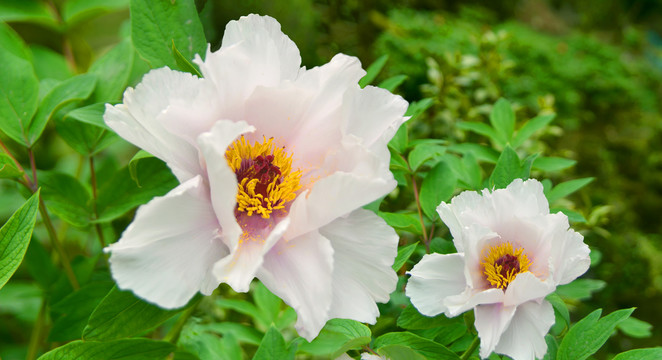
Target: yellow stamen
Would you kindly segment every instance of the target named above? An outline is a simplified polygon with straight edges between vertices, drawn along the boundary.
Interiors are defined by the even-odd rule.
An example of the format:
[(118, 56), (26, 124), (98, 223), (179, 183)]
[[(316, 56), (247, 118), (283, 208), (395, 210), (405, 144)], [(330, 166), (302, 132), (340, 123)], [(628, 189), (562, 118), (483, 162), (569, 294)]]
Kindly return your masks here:
[(506, 242), (501, 244), (489, 247), (487, 251), (487, 255), (483, 257), (481, 264), (483, 268), (483, 273), (486, 277), (486, 279), (492, 286), (497, 288), (506, 289), (519, 273), (527, 272), (531, 263), (525, 253), (523, 248), (519, 248), (515, 250), (510, 242)]

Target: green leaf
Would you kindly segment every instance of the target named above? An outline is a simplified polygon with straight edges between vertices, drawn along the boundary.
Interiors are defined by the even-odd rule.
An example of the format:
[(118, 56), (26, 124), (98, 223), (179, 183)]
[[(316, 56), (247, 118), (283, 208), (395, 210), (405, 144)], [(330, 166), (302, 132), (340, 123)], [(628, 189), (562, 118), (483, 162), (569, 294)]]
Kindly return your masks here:
[(0, 21), (5, 22), (26, 22), (44, 25), (53, 28), (57, 28), (58, 26), (49, 8), (44, 2), (36, 0), (4, 0), (0, 2)]
[(555, 338), (551, 334), (547, 334), (545, 337), (545, 341), (547, 344), (547, 352), (543, 358), (542, 360), (555, 360), (557, 356), (558, 348), (558, 344)]
[(92, 156), (98, 153), (119, 139), (119, 138), (114, 132), (108, 131), (103, 127), (101, 127), (82, 122), (70, 116), (71, 112), (60, 119), (56, 118), (54, 122), (56, 131), (70, 147), (80, 154), (86, 156)]
[(398, 247), (397, 255), (392, 266), (393, 270), (397, 272), (407, 261), (417, 248), (418, 242), (402, 247)]
[(606, 286), (606, 282), (601, 280), (589, 279), (578, 279), (568, 284), (559, 286), (558, 285), (556, 292), (562, 299), (575, 300), (580, 301), (590, 299), (593, 293), (602, 289)]
[(389, 225), (397, 230), (405, 231), (413, 233), (418, 235), (422, 234), (422, 230), (420, 221), (417, 215), (412, 214), (398, 213), (378, 212), (377, 214), (384, 219), (387, 223)]
[(66, 114), (65, 117), (73, 119), (81, 122), (99, 127), (111, 132), (113, 131), (105, 123), (103, 119), (103, 115), (105, 111), (105, 103), (97, 103), (75, 109)]
[(175, 61), (177, 64), (179, 69), (185, 72), (191, 73), (199, 78), (202, 78), (202, 74), (200, 72), (189, 60), (184, 57), (178, 49), (177, 49), (173, 39), (172, 44), (172, 50)]
[(253, 345), (259, 345), (264, 335), (253, 326), (230, 322), (216, 322), (211, 324), (198, 325), (199, 328), (225, 336), (230, 334), (236, 338), (240, 342)]
[(450, 360), (459, 360), (460, 357), (444, 346), (436, 342), (419, 336), (409, 332), (394, 332), (385, 334), (375, 339), (373, 347), (375, 349), (379, 349), (384, 346), (391, 345), (402, 345), (410, 348), (429, 359)]
[(86, 341), (78, 340), (59, 347), (44, 354), (37, 360), (74, 360), (78, 359), (95, 360), (109, 360), (113, 359), (130, 360), (150, 360), (163, 359), (168, 355), (175, 350), (175, 346), (167, 342), (147, 339), (124, 339), (120, 340), (106, 342)]
[(489, 181), (491, 188), (499, 189), (506, 188), (514, 179), (519, 178), (521, 167), (520, 160), (517, 154), (510, 146), (506, 146), (498, 160)]
[(490, 122), (498, 135), (497, 139), (497, 143), (499, 146), (503, 146), (511, 140), (514, 131), (515, 123), (515, 115), (512, 109), (509, 101), (501, 97), (494, 105), (490, 114)]
[(88, 225), (92, 215), (92, 209), (90, 203), (91, 197), (86, 188), (75, 178), (66, 174), (54, 172), (40, 172), (38, 177), (42, 188), (42, 196), (47, 207), (51, 212), (70, 224), (80, 227)]
[(98, 79), (98, 84), (92, 96), (92, 101), (100, 103), (113, 102), (120, 100), (123, 93), (128, 84), (129, 78), (133, 64), (135, 51), (129, 38), (124, 40), (111, 49), (91, 65), (89, 72), (96, 75)]
[(395, 91), (408, 77), (409, 76), (403, 75), (397, 75), (392, 77), (391, 77), (381, 82), (378, 86), (379, 87), (387, 90), (391, 92)]
[(476, 158), (472, 152), (467, 153), (463, 154), (461, 162), (462, 168), (462, 179), (471, 187), (469, 188), (477, 190), (481, 187), (482, 181), (482, 177), (481, 168)]
[(263, 318), (266, 322), (262, 323), (267, 327), (275, 322), (280, 312), (280, 307), (282, 302), (280, 298), (272, 293), (260, 282), (256, 282), (252, 293), (253, 299), (259, 311), (263, 314)]
[(552, 213), (561, 212), (567, 216), (570, 222), (577, 223), (586, 223), (587, 221), (584, 216), (580, 213), (576, 211), (570, 210), (565, 208), (555, 207), (551, 207), (550, 209), (550, 213)]
[(448, 318), (443, 314), (432, 317), (425, 316), (419, 313), (412, 305), (408, 305), (400, 314), (397, 320), (397, 325), (403, 329), (412, 330), (419, 330), (450, 326), (459, 323), (463, 323), (462, 317)]
[(554, 202), (577, 191), (592, 182), (596, 178), (590, 177), (586, 178), (576, 179), (561, 183), (557, 185), (547, 194), (547, 198), (550, 203)]
[(486, 124), (479, 122), (459, 122), (455, 125), (461, 129), (471, 131), (480, 135), (487, 137), (495, 143), (498, 143), (498, 136), (496, 132), (493, 128)]
[(651, 324), (633, 317), (629, 317), (622, 322), (617, 325), (618, 329), (628, 336), (635, 338), (647, 338), (653, 336), (651, 331), (653, 326)]
[(448, 149), (454, 152), (460, 153), (464, 155), (471, 153), (479, 160), (484, 161), (490, 163), (496, 163), (498, 160), (500, 154), (494, 149), (483, 145), (470, 143), (462, 143), (460, 144), (455, 144), (448, 147)]
[(442, 161), (429, 171), (422, 183), (419, 197), (422, 210), (427, 217), (433, 221), (439, 218), (436, 209), (442, 201), (448, 201), (452, 196), (457, 184), (457, 178), (452, 170), (446, 162)]
[(533, 163), (533, 167), (539, 170), (551, 172), (560, 171), (571, 167), (575, 165), (577, 161), (569, 159), (554, 157), (538, 157)]
[[(220, 337), (211, 331), (207, 325), (193, 323), (184, 327), (178, 341), (178, 347), (196, 356), (195, 360), (214, 359), (219, 358), (219, 354), (225, 355), (220, 359), (227, 360), (242, 360), (242, 351), (237, 338), (231, 333), (225, 333)], [(256, 344), (259, 344), (262, 336), (259, 334)], [(175, 359), (180, 359), (176, 355)]]
[(266, 318), (264, 314), (253, 304), (245, 300), (233, 299), (220, 299), (216, 301), (217, 306), (223, 308), (230, 309), (253, 318), (257, 323), (261, 324), (265, 324), (269, 325), (270, 323)]
[(32, 55), (33, 63), (36, 75), (40, 79), (49, 79), (65, 80), (73, 76), (73, 73), (63, 55), (43, 46), (35, 45), (31, 45), (30, 48)]
[(284, 338), (278, 330), (273, 326), (271, 326), (264, 336), (252, 360), (257, 360), (286, 359), (290, 358)]
[(143, 150), (139, 150), (132, 158), (129, 162), (128, 168), (131, 178), (135, 181), (138, 186), (140, 186), (140, 184), (137, 172), (137, 167), (139, 162), (143, 159), (154, 158), (153, 155)]
[(403, 123), (399, 128), (393, 137), (388, 144), (389, 148), (396, 152), (397, 154), (401, 154), (405, 152), (408, 146), (408, 134), (407, 123)]
[(325, 356), (330, 355), (329, 358), (335, 358), (346, 351), (354, 349), (359, 349), (360, 347), (369, 343), (371, 339), (371, 333), (369, 328), (365, 325), (354, 320), (342, 319), (331, 319), (326, 324), (317, 337), (311, 343), (305, 342), (299, 345), (299, 350), (306, 353), (319, 356)]
[(65, 81), (53, 88), (42, 100), (38, 110), (28, 128), (27, 137), (26, 141), (28, 146), (32, 146), (41, 135), (47, 123), (54, 114), (61, 108), (67, 104), (76, 101), (83, 100), (89, 97), (94, 89), (96, 82), (96, 77), (91, 74), (82, 74)]
[(27, 130), (31, 120), (37, 109), (39, 87), (39, 83), (30, 62), (14, 55), (3, 49), (0, 49), (0, 55), (2, 59), (3, 74), (0, 78), (0, 120), (0, 129), (8, 136), (17, 142), (25, 146), (29, 144), (28, 139)]
[(565, 303), (558, 294), (552, 293), (546, 297), (546, 300), (550, 302), (553, 307), (555, 312), (561, 316), (564, 320), (567, 326), (571, 325), (570, 324), (570, 318), (568, 309)]
[(177, 68), (177, 64), (172, 54), (172, 45), (173, 41), (185, 59), (190, 60), (196, 53), (204, 56), (207, 45), (202, 26), (198, 17), (194, 0), (173, 2), (169, 1), (132, 0), (130, 4), (131, 33), (134, 46), (140, 55), (154, 68), (165, 66), (172, 68)]
[(50, 254), (39, 241), (31, 241), (26, 252), (23, 263), (30, 275), (41, 288), (45, 290), (49, 290), (51, 286), (57, 279), (61, 275), (61, 271), (54, 265)]
[(600, 319), (601, 309), (596, 310), (591, 313), (574, 325), (570, 329), (563, 339), (559, 347), (556, 360), (584, 360), (597, 351), (607, 340), (611, 335), (618, 324), (628, 318), (635, 308), (617, 310)]
[(518, 175), (519, 178), (524, 179), (529, 179), (532, 166), (532, 165), (535, 160), (538, 156), (539, 154), (535, 153), (537, 154), (532, 154), (528, 156), (521, 162), (520, 171)]
[(413, 121), (419, 116), (423, 113), (434, 104), (434, 99), (430, 98), (424, 98), (422, 100), (410, 103), (408, 108), (404, 116), (409, 116), (408, 122)]
[(65, 2), (62, 12), (63, 19), (69, 27), (98, 16), (127, 8), (129, 4), (129, 0), (69, 0)]
[(548, 114), (544, 115), (540, 115), (528, 121), (518, 130), (516, 134), (513, 138), (510, 143), (513, 148), (517, 148), (521, 146), (524, 142), (536, 132), (542, 129), (546, 126), (555, 118), (556, 114)]
[(0, 178), (9, 178), (7, 179), (15, 178), (19, 178), (23, 176), (23, 172), (17, 168), (15, 163), (12, 158), (8, 155), (4, 153), (0, 153)]
[(14, 273), (23, 260), (25, 254), (31, 239), (36, 220), (39, 201), (40, 191), (37, 190), (9, 219), (0, 229), (0, 289), (4, 286)]
[(99, 216), (99, 222), (105, 222), (110, 221), (122, 215), (137, 206), (146, 203), (155, 196), (162, 196), (179, 184), (176, 179), (172, 174), (169, 169), (161, 160), (154, 158), (146, 158), (141, 160), (138, 166), (137, 179), (140, 185), (139, 187), (131, 177), (128, 167), (122, 168), (113, 176), (100, 187), (97, 205)]
[(48, 337), (48, 342), (63, 342), (81, 338), (84, 329), (92, 312), (113, 286), (114, 282), (110, 280), (92, 282), (85, 285), (78, 290), (68, 295), (63, 299), (52, 305), (51, 309), (54, 321)]
[(446, 151), (446, 147), (441, 145), (431, 144), (421, 143), (423, 144), (416, 145), (411, 151), (408, 156), (408, 160), (411, 171), (415, 171), (422, 165), (430, 159), (434, 159), (438, 157), (443, 155)]
[(417, 353), (412, 349), (402, 345), (386, 345), (377, 350), (378, 354), (387, 359), (396, 359), (419, 360), (426, 360), (426, 357), (422, 356), (421, 354)]
[(381, 71), (389, 58), (388, 54), (386, 54), (381, 56), (370, 65), (367, 69), (365, 76), (359, 80), (359, 87), (363, 88), (368, 85), (371, 84)]
[(22, 322), (29, 324), (34, 322), (38, 315), (44, 295), (40, 288), (35, 283), (25, 282), (14, 279), (10, 282), (0, 289), (0, 315), (8, 314)]
[(612, 360), (659, 360), (662, 356), (662, 347), (653, 348), (637, 349), (628, 351), (616, 355)]
[(24, 42), (20, 36), (8, 25), (0, 21), (0, 48), (3, 52), (7, 51), (15, 56), (23, 59), (28, 61), (32, 61), (32, 55), (29, 49)]
[(173, 310), (166, 310), (137, 298), (131, 291), (122, 291), (115, 287), (108, 292), (108, 293), (94, 310), (89, 319), (83, 333), (83, 339), (87, 341), (109, 341), (134, 336), (153, 328), (180, 312), (197, 300), (194, 298), (187, 306)]

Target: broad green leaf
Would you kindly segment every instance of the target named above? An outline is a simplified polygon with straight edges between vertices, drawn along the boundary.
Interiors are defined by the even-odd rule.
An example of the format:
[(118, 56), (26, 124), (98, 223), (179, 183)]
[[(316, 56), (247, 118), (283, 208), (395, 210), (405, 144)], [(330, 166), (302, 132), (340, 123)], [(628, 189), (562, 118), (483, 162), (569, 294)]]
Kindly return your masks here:
[(442, 201), (448, 201), (453, 194), (457, 184), (457, 178), (447, 163), (442, 161), (429, 171), (422, 183), (419, 197), (422, 210), (427, 217), (434, 221), (439, 218), (436, 209)]
[(25, 254), (31, 239), (36, 219), (39, 201), (40, 191), (38, 190), (18, 209), (0, 229), (0, 289), (4, 286), (14, 273), (23, 260)]
[(172, 46), (172, 50), (175, 61), (177, 64), (179, 69), (185, 72), (190, 73), (202, 79), (202, 75), (198, 69), (189, 60), (184, 57), (178, 49), (177, 49), (173, 39)]
[(577, 223), (586, 223), (587, 221), (584, 216), (580, 213), (576, 211), (570, 210), (565, 208), (555, 207), (551, 207), (550, 209), (550, 213), (552, 213), (561, 212), (567, 216), (570, 222)]
[(263, 324), (267, 327), (275, 322), (280, 312), (280, 308), (281, 302), (280, 298), (269, 291), (261, 282), (257, 281), (253, 289), (252, 294), (254, 302), (258, 309), (263, 315), (263, 319), (267, 321)]
[(196, 53), (204, 56), (207, 45), (202, 26), (198, 17), (194, 1), (186, 0), (173, 2), (167, 1), (133, 0), (130, 4), (132, 41), (139, 54), (151, 64), (152, 68), (167, 66), (171, 68), (177, 68), (177, 64), (172, 54), (172, 41), (185, 59), (190, 60)]
[(628, 351), (616, 355), (612, 360), (658, 360), (662, 358), (662, 347), (653, 348), (637, 349)]
[(359, 84), (361, 88), (363, 88), (368, 85), (371, 84), (381, 71), (389, 58), (388, 54), (386, 54), (381, 56), (376, 60), (367, 68), (365, 76), (359, 80)]
[(513, 148), (517, 148), (521, 146), (524, 142), (536, 132), (542, 129), (546, 126), (555, 118), (556, 114), (548, 114), (544, 115), (540, 115), (528, 121), (518, 130), (516, 134), (512, 139), (510, 143)]
[(393, 154), (392, 152), (390, 162), (390, 169), (393, 170), (398, 170), (403, 171), (409, 173), (409, 166), (408, 164), (400, 154)]
[(635, 338), (647, 338), (653, 336), (651, 331), (653, 326), (649, 323), (638, 319), (633, 317), (629, 317), (622, 322), (617, 325), (618, 329), (628, 336)]
[(545, 355), (542, 360), (555, 360), (557, 356), (558, 348), (558, 344), (555, 338), (551, 334), (547, 334), (545, 337), (545, 341), (547, 344), (547, 351)]
[(263, 338), (252, 360), (259, 360), (284, 359), (288, 359), (288, 350), (284, 339), (280, 332), (273, 326), (271, 326), (266, 333)]
[(454, 343), (459, 339), (468, 334), (467, 327), (464, 322), (463, 317), (459, 316), (450, 320), (454, 321), (446, 326), (438, 327), (435, 332), (434, 341), (441, 344), (445, 346), (450, 346)]
[(444, 146), (433, 144), (427, 144), (423, 143), (416, 146), (412, 149), (408, 155), (408, 160), (411, 171), (417, 171), (419, 167), (429, 160), (434, 159), (438, 157), (443, 155), (446, 151), (446, 147)]
[(379, 87), (387, 90), (391, 92), (395, 91), (408, 77), (407, 75), (398, 75), (391, 77), (381, 82), (378, 86)]
[(34, 322), (38, 315), (44, 293), (36, 284), (13, 279), (13, 280), (0, 289), (0, 315), (10, 315), (14, 318), (28, 324)]
[(403, 247), (399, 247), (397, 253), (396, 257), (392, 266), (393, 270), (397, 272), (407, 261), (416, 249), (418, 242)]
[(445, 254), (449, 254), (456, 253), (457, 251), (452, 241), (448, 240), (438, 237), (434, 237), (430, 242), (430, 252), (435, 253)]
[(140, 186), (139, 180), (137, 172), (137, 167), (141, 159), (153, 158), (155, 157), (151, 154), (143, 150), (139, 150), (132, 158), (129, 162), (129, 166), (128, 164), (130, 174), (132, 179), (135, 181), (138, 186)]
[(53, 342), (62, 342), (80, 339), (90, 316), (100, 302), (114, 285), (112, 280), (90, 282), (51, 306), (52, 316), (54, 320), (48, 337), (48, 341)]
[(555, 157), (538, 157), (533, 163), (533, 167), (540, 170), (549, 172), (560, 171), (571, 167), (577, 164), (575, 160), (568, 159)]
[(48, 78), (60, 80), (65, 80), (73, 76), (73, 73), (68, 64), (64, 56), (46, 47), (35, 45), (31, 45), (30, 48), (32, 55), (33, 63), (36, 75), (40, 79), (46, 79)]
[(304, 342), (299, 345), (299, 350), (309, 354), (334, 358), (349, 350), (358, 349), (362, 346), (368, 344), (371, 340), (371, 333), (369, 328), (365, 325), (354, 320), (342, 319), (331, 319), (326, 324), (317, 337), (311, 342)]
[(56, 131), (64, 139), (67, 144), (80, 154), (86, 156), (91, 156), (96, 154), (120, 138), (114, 132), (108, 131), (105, 128), (79, 121), (68, 114), (60, 119), (56, 118), (54, 122)]
[(615, 311), (608, 315), (600, 318), (602, 310), (598, 309), (594, 311), (571, 327), (567, 334), (564, 337), (559, 347), (556, 360), (584, 360), (594, 353), (604, 344), (614, 331), (616, 326), (630, 316), (634, 308)]
[(104, 342), (78, 340), (59, 347), (44, 354), (37, 360), (74, 360), (78, 359), (95, 360), (109, 360), (113, 359), (130, 360), (154, 360), (163, 359), (175, 350), (175, 346), (167, 342), (147, 339), (126, 339)]
[(98, 16), (127, 8), (129, 4), (129, 0), (69, 0), (64, 3), (62, 14), (63, 19), (69, 27)]
[(42, 190), (42, 196), (47, 207), (51, 212), (70, 224), (81, 227), (88, 225), (92, 215), (92, 209), (90, 203), (91, 196), (86, 188), (75, 178), (67, 174), (55, 172), (40, 172), (38, 177)]
[(510, 146), (506, 146), (498, 160), (490, 178), (490, 187), (497, 189), (506, 188), (514, 179), (519, 178), (521, 167), (520, 160), (517, 154)]
[(5, 22), (28, 22), (47, 26), (53, 28), (57, 28), (58, 26), (52, 12), (44, 2), (37, 0), (4, 0), (0, 2), (0, 21)]
[(162, 196), (179, 184), (167, 166), (161, 160), (154, 158), (145, 158), (140, 161), (137, 171), (137, 177), (139, 185), (131, 178), (128, 167), (122, 168), (113, 176), (100, 186), (97, 207), (99, 215), (99, 222), (111, 221), (137, 206), (147, 202), (156, 196)]
[(482, 175), (481, 168), (476, 158), (472, 152), (467, 153), (463, 154), (461, 162), (463, 170), (463, 179), (470, 187), (470, 189), (478, 190), (481, 186), (482, 182)]
[(210, 324), (198, 325), (199, 328), (211, 332), (219, 334), (223, 336), (230, 334), (236, 338), (239, 342), (254, 345), (259, 345), (264, 335), (253, 326), (246, 325), (232, 322), (215, 322)]
[(520, 171), (518, 175), (519, 178), (524, 179), (529, 179), (532, 166), (532, 165), (539, 154), (535, 153), (537, 154), (532, 154), (528, 156), (521, 162)]
[(385, 334), (374, 340), (373, 348), (377, 350), (384, 346), (391, 345), (402, 345), (410, 348), (429, 359), (450, 360), (459, 360), (460, 357), (444, 346), (436, 342), (419, 336), (409, 332), (395, 332)]
[(23, 171), (18, 169), (13, 159), (8, 155), (4, 153), (0, 153), (0, 178), (18, 178), (23, 176)]
[(426, 357), (416, 352), (410, 348), (402, 345), (387, 345), (378, 349), (377, 353), (387, 359), (396, 359), (419, 360), (426, 360)]
[(397, 320), (397, 325), (403, 329), (412, 330), (416, 330), (429, 329), (439, 327), (446, 327), (458, 323), (463, 323), (462, 317), (448, 318), (443, 314), (438, 315), (433, 317), (429, 317), (421, 314), (412, 305), (408, 305), (400, 314)]
[(488, 125), (484, 123), (478, 122), (459, 122), (455, 125), (460, 129), (471, 131), (478, 134), (486, 137), (493, 141), (494, 143), (498, 143), (498, 138), (497, 134), (493, 128)]
[(89, 97), (94, 89), (96, 82), (96, 77), (91, 74), (82, 74), (65, 81), (55, 87), (44, 97), (39, 106), (39, 108), (28, 128), (28, 135), (27, 142), (28, 146), (32, 146), (41, 135), (47, 123), (54, 114), (61, 108), (67, 104), (76, 101), (83, 100)]
[[(227, 360), (242, 360), (242, 351), (238, 340), (233, 333), (225, 333), (220, 337), (212, 331), (208, 331), (208, 326), (194, 323), (185, 326), (178, 340), (178, 347), (187, 352), (194, 355), (196, 360), (213, 359), (219, 358), (219, 354), (225, 355), (220, 359)], [(257, 345), (261, 340), (261, 333), (257, 340)], [(180, 359), (177, 355), (174, 359)]]
[(419, 116), (423, 113), (434, 104), (434, 99), (430, 98), (424, 98), (422, 100), (410, 103), (410, 104), (404, 116), (409, 116), (409, 119), (406, 121), (413, 121)]
[(112, 131), (105, 123), (103, 119), (103, 115), (105, 111), (105, 103), (97, 103), (78, 108), (67, 113), (65, 117), (102, 128), (108, 131)]
[(115, 287), (108, 292), (108, 293), (94, 310), (91, 315), (83, 332), (83, 339), (87, 341), (109, 341), (137, 335), (158, 325), (180, 312), (197, 300), (194, 298), (187, 306), (173, 310), (166, 310), (138, 298), (130, 291), (122, 291)]
[(38, 285), (44, 290), (48, 290), (61, 274), (61, 272), (54, 264), (51, 258), (51, 255), (40, 242), (35, 240), (36, 241), (31, 241), (26, 252), (23, 263), (28, 272)]
[(590, 177), (586, 178), (576, 179), (564, 182), (557, 185), (547, 194), (546, 194), (549, 202), (552, 203), (579, 190), (593, 181), (596, 178)]
[(418, 235), (422, 234), (422, 229), (420, 221), (417, 215), (412, 214), (398, 213), (378, 212), (377, 214), (384, 219), (387, 223), (389, 225), (397, 230), (407, 231)]
[(128, 83), (135, 52), (130, 39), (125, 39), (111, 49), (91, 65), (89, 72), (96, 75), (98, 79), (98, 84), (92, 96), (94, 102), (102, 103), (119, 101)]
[(571, 325), (570, 324), (570, 319), (569, 312), (566, 305), (559, 295), (554, 292), (546, 297), (546, 300), (550, 302), (553, 307), (555, 312), (561, 316), (564, 320), (567, 326)]
[(39, 83), (35, 74), (31, 63), (24, 59), (16, 56), (4, 49), (0, 49), (0, 58), (2, 58), (3, 75), (0, 78), (0, 120), (0, 130), (17, 142), (25, 146), (29, 145), (27, 130), (31, 120), (37, 109), (39, 87)]
[(235, 299), (220, 299), (216, 301), (217, 306), (223, 308), (230, 309), (253, 318), (257, 323), (262, 324), (270, 324), (270, 323), (262, 312), (253, 304), (245, 300)]
[(561, 298), (580, 301), (590, 299), (592, 293), (601, 290), (607, 285), (605, 281), (593, 279), (578, 279), (568, 284), (558, 286), (556, 292)]
[(498, 160), (500, 154), (493, 148), (478, 144), (468, 143), (460, 143), (448, 147), (448, 150), (465, 155), (466, 154), (471, 153), (479, 160), (484, 161), (490, 163), (496, 163)]
[(495, 103), (489, 116), (492, 126), (498, 135), (497, 142), (498, 146), (503, 146), (511, 140), (514, 131), (515, 123), (515, 115), (508, 100), (501, 98)]
[(29, 61), (32, 59), (32, 55), (29, 49), (24, 42), (20, 36), (8, 25), (0, 21), (0, 48), (2, 52), (7, 51), (15, 56), (23, 59)]

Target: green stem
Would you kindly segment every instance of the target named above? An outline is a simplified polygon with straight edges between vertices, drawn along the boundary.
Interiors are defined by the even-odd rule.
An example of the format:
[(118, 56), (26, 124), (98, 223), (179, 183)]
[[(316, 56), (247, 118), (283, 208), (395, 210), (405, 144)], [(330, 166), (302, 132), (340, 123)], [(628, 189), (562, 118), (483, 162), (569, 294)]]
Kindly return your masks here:
[(42, 301), (41, 305), (35, 325), (32, 331), (30, 336), (29, 343), (27, 351), (26, 360), (32, 360), (36, 358), (41, 343), (41, 339), (43, 335), (42, 332), (44, 326), (46, 314), (46, 301), (45, 297)]
[(424, 244), (426, 248), (426, 253), (430, 253), (428, 235), (427, 237), (427, 232), (423, 216), (421, 204), (420, 203), (419, 194), (415, 177), (415, 172), (411, 177), (413, 188), (414, 195), (420, 221), (422, 229)]
[(462, 355), (460, 359), (463, 360), (467, 360), (473, 353), (479, 345), (480, 343), (480, 337), (476, 336), (470, 346)]
[[(98, 219), (97, 202), (97, 185), (94, 162), (94, 159), (91, 155), (89, 158), (90, 175), (90, 179), (93, 197), (93, 203), (92, 203), (95, 219)], [(102, 249), (106, 247), (105, 239), (104, 238), (103, 231), (99, 223), (95, 223), (95, 229), (97, 233), (99, 241), (101, 245)]]
[(0, 147), (2, 147), (3, 151), (11, 158), (16, 166), (23, 174), (23, 183), (30, 189), (34, 188), (31, 181), (25, 172), (24, 168), (21, 165), (2, 141), (0, 138)]
[(39, 208), (41, 216), (48, 233), (53, 246), (60, 257), (61, 262), (64, 269), (67, 277), (74, 290), (78, 290), (80, 286), (71, 266), (67, 255), (58, 239), (57, 235), (52, 222), (46, 208), (43, 198), (42, 199), (40, 195), (39, 204)]
[(176, 344), (182, 330), (188, 320), (197, 308), (202, 299), (202, 297), (188, 308), (185, 312), (181, 314), (177, 321), (172, 328), (166, 335), (163, 340), (175, 344)]

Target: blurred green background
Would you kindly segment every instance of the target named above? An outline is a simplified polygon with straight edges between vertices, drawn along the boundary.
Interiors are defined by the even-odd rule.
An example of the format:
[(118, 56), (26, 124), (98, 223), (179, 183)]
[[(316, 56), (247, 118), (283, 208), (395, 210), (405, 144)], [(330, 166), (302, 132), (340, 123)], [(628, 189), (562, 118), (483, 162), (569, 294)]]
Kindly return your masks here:
[[(558, 117), (540, 138), (527, 144), (528, 151), (577, 160), (577, 165), (561, 173), (554, 182), (589, 176), (597, 178), (567, 205), (582, 214), (585, 220), (574, 224), (601, 260), (584, 277), (602, 280), (608, 285), (583, 302), (574, 304), (575, 320), (600, 306), (606, 314), (616, 309), (637, 306), (634, 316), (654, 325), (652, 337), (638, 338), (614, 336), (602, 354), (662, 344), (662, 219), (662, 1), (648, 0), (561, 1), (529, 0), (502, 2), (412, 0), (408, 1), (347, 0), (233, 1), (210, 0), (196, 2), (211, 49), (219, 48), (226, 22), (250, 13), (273, 15), (301, 50), (304, 66), (311, 67), (322, 64), (339, 52), (359, 57), (365, 67), (384, 54), (390, 57), (378, 81), (405, 74), (398, 92), (410, 102), (433, 97), (434, 105), (409, 128), (415, 138), (433, 137), (456, 142), (478, 138), (454, 125), (460, 121), (486, 122), (491, 105), (500, 97), (508, 98), (515, 106), (518, 118), (530, 118), (542, 112), (556, 112)], [(128, 0), (48, 2), (0, 0), (1, 17), (30, 45), (38, 77), (59, 79), (87, 71), (91, 64), (128, 34)], [(52, 169), (63, 150), (45, 136), (37, 149), (40, 169)], [(0, 319), (11, 326), (21, 327), (21, 321), (0, 306)], [(47, 13), (42, 18), (24, 15), (30, 6), (43, 7)], [(48, 9), (58, 8), (65, 26), (52, 21)], [(16, 206), (3, 206), (0, 216), (5, 220)], [(63, 54), (68, 61), (61, 61), (53, 54)], [(130, 85), (140, 80), (139, 70)]]

